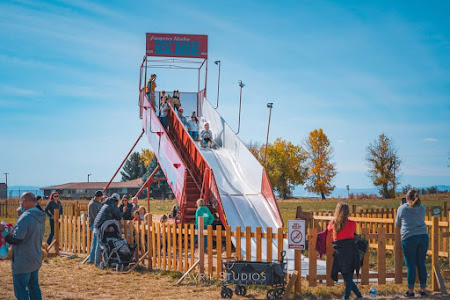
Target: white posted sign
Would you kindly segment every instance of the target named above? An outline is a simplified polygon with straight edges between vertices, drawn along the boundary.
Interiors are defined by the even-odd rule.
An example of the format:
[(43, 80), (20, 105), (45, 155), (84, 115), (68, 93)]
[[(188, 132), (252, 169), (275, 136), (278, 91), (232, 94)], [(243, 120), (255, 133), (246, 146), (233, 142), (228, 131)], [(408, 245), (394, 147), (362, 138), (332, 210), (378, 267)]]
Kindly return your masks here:
[(288, 249), (305, 250), (306, 231), (305, 228), (305, 220), (288, 220)]

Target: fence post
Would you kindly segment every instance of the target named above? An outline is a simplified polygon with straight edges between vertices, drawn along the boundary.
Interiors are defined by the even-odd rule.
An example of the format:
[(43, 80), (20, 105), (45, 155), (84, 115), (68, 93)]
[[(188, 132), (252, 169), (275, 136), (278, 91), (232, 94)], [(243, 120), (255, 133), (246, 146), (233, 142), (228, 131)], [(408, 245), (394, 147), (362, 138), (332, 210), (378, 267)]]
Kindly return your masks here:
[(333, 262), (333, 256), (334, 250), (332, 242), (332, 234), (329, 230), (327, 234), (326, 247), (326, 272), (327, 270), (326, 279), (326, 285), (329, 286), (334, 286), (334, 282), (332, 278), (331, 279), (331, 274)]
[(439, 291), (438, 280), (437, 276), (436, 278), (435, 268), (438, 267), (439, 259), (439, 217), (432, 217), (432, 267), (431, 274), (432, 284), (431, 282), (432, 287), (432, 291)]
[(295, 270), (298, 271), (298, 275), (297, 279), (295, 283), (295, 289), (294, 287), (295, 294), (297, 294), (301, 292), (301, 271), (302, 267), (301, 256), (301, 251), (299, 250), (295, 250), (294, 259), (295, 257)]
[[(361, 272), (361, 285), (369, 285), (369, 261), (370, 249), (368, 249), (368, 250), (365, 254), (363, 260), (363, 264)], [(361, 228), (361, 232), (362, 236), (368, 239), (369, 232), (369, 228)]]
[(402, 284), (403, 272), (403, 257), (401, 245), (401, 236), (400, 227), (395, 226), (395, 218), (394, 220), (394, 231), (395, 235), (394, 246), (394, 263), (395, 279), (395, 283), (398, 284)]
[(316, 249), (317, 235), (317, 228), (310, 228), (309, 233), (309, 245), (308, 249), (309, 255), (309, 287), (313, 287), (317, 286), (317, 253)]
[(54, 223), (54, 228), (55, 246), (55, 254), (58, 255), (59, 253), (60, 240), (59, 231), (59, 223), (60, 219), (59, 212), (59, 208), (57, 209), (55, 209), (53, 213)]
[(151, 225), (152, 225), (152, 216), (151, 214), (147, 214), (146, 217), (146, 222), (147, 242), (147, 253), (148, 251), (147, 258), (147, 268), (148, 270), (152, 270), (153, 266), (152, 262), (153, 254), (153, 242), (154, 244), (153, 238), (154, 234), (150, 231), (153, 229)]
[(199, 253), (199, 270), (200, 276), (203, 276), (204, 272), (205, 272), (204, 259), (204, 231), (203, 233), (204, 225), (204, 218), (199, 216), (198, 221), (198, 232), (197, 237)]
[(386, 284), (386, 228), (384, 227), (379, 227), (378, 230), (378, 236), (377, 234), (378, 240), (378, 284)]
[(246, 234), (245, 232), (246, 240), (246, 259), (247, 261), (251, 261), (251, 227), (246, 227)]

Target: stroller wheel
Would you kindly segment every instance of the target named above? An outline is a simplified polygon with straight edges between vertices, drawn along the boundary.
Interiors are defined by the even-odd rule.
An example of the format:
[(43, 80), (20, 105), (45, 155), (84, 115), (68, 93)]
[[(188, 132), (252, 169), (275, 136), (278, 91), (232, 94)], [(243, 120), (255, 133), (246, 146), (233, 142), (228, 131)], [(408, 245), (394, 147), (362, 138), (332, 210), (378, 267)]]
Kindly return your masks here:
[(247, 291), (246, 287), (241, 285), (236, 285), (235, 291), (236, 295), (238, 295), (245, 296)]
[(274, 289), (270, 289), (269, 291), (268, 289), (267, 296), (267, 300), (277, 300), (281, 299), (281, 296), (277, 294), (276, 290)]
[(223, 298), (227, 298), (231, 299), (233, 294), (232, 290), (231, 289), (226, 287), (222, 287), (221, 293), (221, 297)]
[(99, 267), (101, 270), (105, 269), (105, 266), (103, 262), (100, 262)]
[(275, 289), (275, 293), (280, 297), (280, 300), (285, 290), (285, 288), (283, 287), (278, 287)]

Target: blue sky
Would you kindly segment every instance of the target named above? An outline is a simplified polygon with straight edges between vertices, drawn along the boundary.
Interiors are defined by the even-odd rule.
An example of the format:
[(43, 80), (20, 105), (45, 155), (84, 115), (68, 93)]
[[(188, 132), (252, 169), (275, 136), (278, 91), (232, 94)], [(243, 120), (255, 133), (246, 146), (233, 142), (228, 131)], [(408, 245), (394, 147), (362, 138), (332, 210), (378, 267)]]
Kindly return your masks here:
[[(243, 140), (264, 141), (268, 114), (266, 102), (274, 102), (270, 140), (281, 137), (300, 144), (312, 129), (323, 128), (335, 149), (335, 161), (339, 172), (334, 183), (340, 188), (348, 184), (354, 188), (370, 187), (364, 149), (383, 132), (394, 139), (403, 162), (401, 183), (419, 186), (450, 183), (449, 155), (450, 151), (450, 21), (447, 16), (450, 6), (449, 1), (435, 1), (431, 7), (422, 1), (256, 1), (40, 1), (23, 0), (0, 2), (0, 172), (10, 172), (9, 185), (46, 185), (85, 180), (89, 172), (93, 181), (108, 181), (140, 132), (137, 106), (139, 67), (145, 52), (145, 32), (209, 34), (209, 57), (208, 98), (213, 102), (216, 96), (217, 68), (212, 62), (218, 58), (222, 61), (220, 113), (236, 128), (239, 97), (238, 79), (244, 81), (242, 126), (240, 135)], [(196, 73), (159, 72), (158, 85), (163, 89), (195, 90)], [(146, 147), (146, 142), (140, 142), (139, 148)]]

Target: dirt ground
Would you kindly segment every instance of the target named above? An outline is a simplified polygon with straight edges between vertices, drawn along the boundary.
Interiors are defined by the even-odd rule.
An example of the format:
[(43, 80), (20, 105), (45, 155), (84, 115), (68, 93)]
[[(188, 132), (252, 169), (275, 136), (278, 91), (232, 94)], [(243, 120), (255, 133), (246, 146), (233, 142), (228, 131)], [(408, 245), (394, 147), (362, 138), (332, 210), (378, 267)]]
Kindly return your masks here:
[[(44, 299), (63, 299), (67, 300), (84, 299), (179, 299), (220, 299), (220, 282), (212, 282), (200, 284), (195, 284), (192, 278), (184, 282), (180, 287), (175, 284), (180, 276), (180, 273), (154, 271), (150, 272), (143, 270), (128, 274), (116, 272), (112, 270), (100, 270), (91, 265), (80, 265), (82, 258), (61, 257), (52, 257), (44, 264), (40, 271), (40, 283)], [(306, 283), (302, 295), (295, 299), (342, 299), (343, 285), (331, 287), (320, 286), (316, 288), (308, 288)], [(10, 261), (0, 261), (0, 284), (1, 290), (0, 299), (14, 299)], [(378, 287), (379, 295), (378, 300), (385, 299), (402, 299), (398, 296), (403, 290), (404, 286), (389, 284)], [(246, 297), (233, 295), (233, 299), (265, 299), (266, 290), (262, 288), (250, 288)], [(434, 294), (428, 299), (450, 299), (450, 297)], [(370, 286), (361, 287), (362, 292), (367, 296)]]

